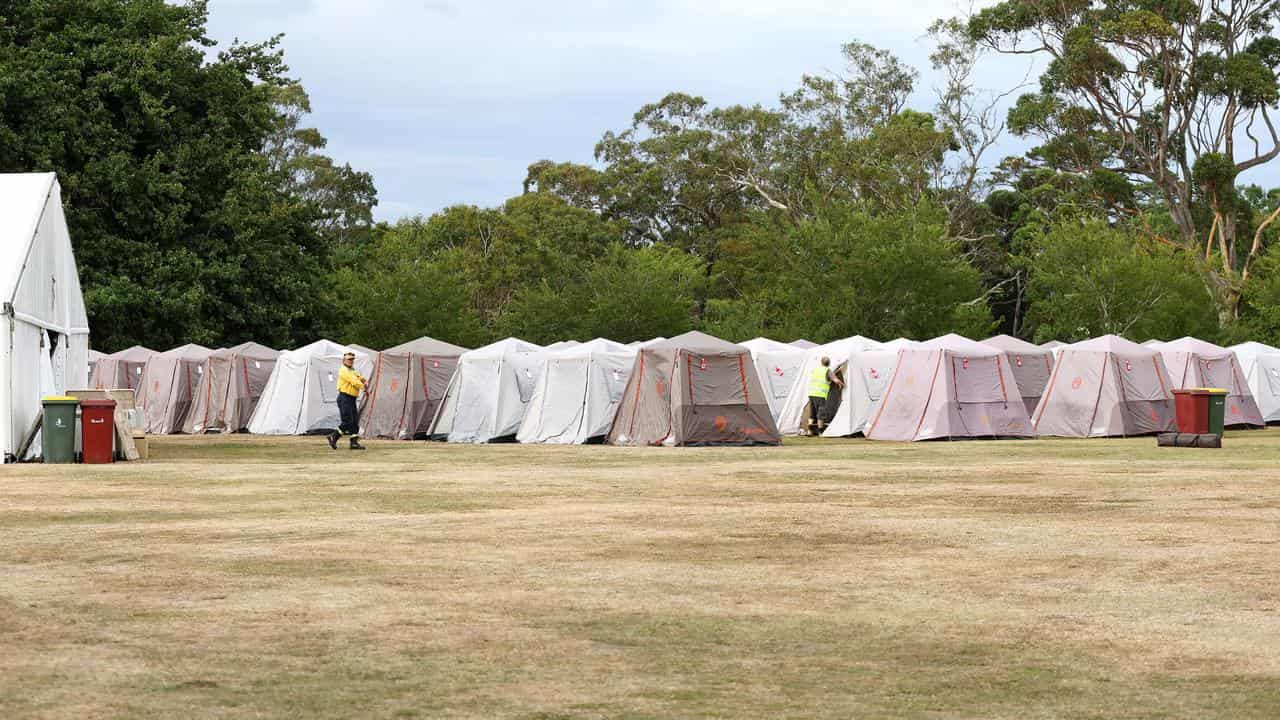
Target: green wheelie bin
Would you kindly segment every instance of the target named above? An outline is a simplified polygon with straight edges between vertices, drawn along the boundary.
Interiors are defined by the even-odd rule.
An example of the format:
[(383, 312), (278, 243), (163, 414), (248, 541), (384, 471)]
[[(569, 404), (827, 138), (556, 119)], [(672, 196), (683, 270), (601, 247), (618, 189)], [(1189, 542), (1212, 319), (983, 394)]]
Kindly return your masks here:
[(1208, 394), (1208, 433), (1217, 435), (1221, 437), (1224, 433), (1225, 405), (1228, 391), (1220, 388), (1203, 388)]
[(42, 399), (43, 409), (43, 420), (41, 429), (43, 462), (48, 463), (75, 463), (76, 415), (79, 402), (76, 398), (61, 396), (47, 396)]

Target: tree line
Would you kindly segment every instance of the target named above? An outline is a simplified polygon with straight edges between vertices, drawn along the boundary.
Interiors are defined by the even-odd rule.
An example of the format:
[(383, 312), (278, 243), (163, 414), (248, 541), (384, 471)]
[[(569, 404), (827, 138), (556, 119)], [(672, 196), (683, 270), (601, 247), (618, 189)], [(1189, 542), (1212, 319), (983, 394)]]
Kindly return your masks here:
[[(715, 107), (693, 94), (672, 93), (638, 109), (629, 126), (603, 132), (590, 165), (543, 160), (531, 163), (519, 191), (498, 207), (457, 206), (390, 224), (372, 222), (373, 178), (324, 156), (324, 136), (307, 126), (307, 93), (289, 74), (276, 40), (231, 46), (210, 57), (204, 1), (172, 6), (158, 0), (0, 1), (0, 171), (56, 170), (62, 182), (97, 347), (112, 350), (137, 342), (163, 348), (188, 340), (219, 346), (251, 339), (286, 347), (324, 335), (381, 348), (426, 334), (473, 347), (511, 334), (536, 342), (603, 336), (626, 342), (698, 328), (736, 341), (757, 335), (825, 341), (854, 334), (882, 338), (1006, 332), (1037, 341), (1120, 333), (1138, 340), (1193, 335), (1207, 339), (1280, 341), (1280, 191), (1242, 183), (1239, 176), (1280, 156), (1276, 122), (1280, 41), (1272, 35), (1280, 3), (1158, 0), (1063, 3), (1013, 0), (930, 27), (932, 69), (941, 84), (927, 106), (912, 106), (921, 73), (885, 50), (855, 41), (843, 47), (840, 73), (804, 76), (769, 105)], [(980, 63), (1004, 53), (1041, 54), (1044, 70), (1032, 90), (980, 88)], [(1004, 133), (1035, 141), (1020, 157), (991, 157)]]

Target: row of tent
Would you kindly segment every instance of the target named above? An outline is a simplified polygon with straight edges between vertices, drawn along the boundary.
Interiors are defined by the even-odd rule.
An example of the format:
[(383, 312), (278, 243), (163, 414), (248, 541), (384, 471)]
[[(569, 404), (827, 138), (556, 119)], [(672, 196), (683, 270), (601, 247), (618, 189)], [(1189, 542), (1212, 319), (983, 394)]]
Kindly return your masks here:
[(371, 380), (361, 406), (361, 433), (367, 437), (465, 442), (582, 443), (601, 441), (625, 445), (774, 444), (809, 427), (808, 379), (826, 356), (845, 383), (827, 402), (824, 436), (897, 440), (1050, 435), (1076, 437), (1127, 436), (1166, 431), (1174, 428), (1173, 389), (1207, 386), (1228, 388), (1227, 425), (1241, 427), (1280, 421), (1280, 350), (1254, 342), (1227, 349), (1191, 338), (1139, 345), (1113, 335), (1078, 343), (1037, 345), (1003, 335), (978, 342), (952, 334), (924, 342), (901, 339), (883, 343), (857, 336), (822, 345), (757, 338), (738, 345), (698, 332), (626, 345), (603, 339), (538, 346), (513, 337), (472, 351), (426, 337), (383, 351), (322, 341), (284, 353), (253, 343), (215, 351), (191, 344), (161, 353), (138, 347), (91, 359), (90, 387), (133, 387), (149, 433), (246, 432), (289, 435), (325, 432), (337, 426), (336, 375), (344, 352), (356, 352), (357, 370)]

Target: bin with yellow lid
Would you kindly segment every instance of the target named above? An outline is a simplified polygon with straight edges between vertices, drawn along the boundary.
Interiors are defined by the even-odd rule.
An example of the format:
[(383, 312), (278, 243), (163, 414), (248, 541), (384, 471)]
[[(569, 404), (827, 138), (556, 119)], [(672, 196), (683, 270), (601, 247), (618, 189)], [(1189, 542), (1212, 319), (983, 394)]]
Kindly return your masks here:
[(1220, 436), (1224, 434), (1225, 407), (1228, 390), (1219, 388), (1197, 388), (1208, 394), (1208, 412), (1207, 433)]
[(75, 397), (57, 396), (47, 396), (42, 398), (43, 418), (41, 429), (43, 463), (75, 463), (76, 416), (79, 402)]

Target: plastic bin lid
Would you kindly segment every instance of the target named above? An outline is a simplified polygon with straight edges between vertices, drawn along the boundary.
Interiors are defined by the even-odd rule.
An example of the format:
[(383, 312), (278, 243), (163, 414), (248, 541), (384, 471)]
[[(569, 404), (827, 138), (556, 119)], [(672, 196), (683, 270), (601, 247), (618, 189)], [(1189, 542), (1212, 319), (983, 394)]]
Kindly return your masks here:
[(42, 398), (42, 403), (50, 403), (54, 404), (65, 403), (77, 403), (81, 402), (75, 397), (63, 396), (46, 396)]
[(117, 404), (115, 400), (109, 399), (86, 399), (80, 401), (81, 407), (100, 408), (114, 408)]
[(1203, 388), (1188, 388), (1191, 390), (1211, 394), (1228, 394), (1229, 391), (1225, 389), (1219, 388), (1201, 387)]

